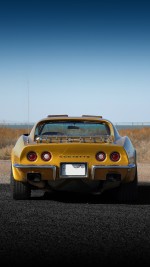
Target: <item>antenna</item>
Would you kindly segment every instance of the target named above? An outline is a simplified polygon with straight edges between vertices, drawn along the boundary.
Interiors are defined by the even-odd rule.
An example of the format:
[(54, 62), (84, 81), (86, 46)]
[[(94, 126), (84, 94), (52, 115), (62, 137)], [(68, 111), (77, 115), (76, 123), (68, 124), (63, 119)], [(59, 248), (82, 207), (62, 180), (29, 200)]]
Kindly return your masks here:
[(27, 80), (27, 117), (28, 115), (27, 119), (28, 129), (28, 135), (30, 130), (29, 129), (29, 123), (30, 119), (29, 115), (30, 111), (30, 95), (29, 84), (29, 80)]

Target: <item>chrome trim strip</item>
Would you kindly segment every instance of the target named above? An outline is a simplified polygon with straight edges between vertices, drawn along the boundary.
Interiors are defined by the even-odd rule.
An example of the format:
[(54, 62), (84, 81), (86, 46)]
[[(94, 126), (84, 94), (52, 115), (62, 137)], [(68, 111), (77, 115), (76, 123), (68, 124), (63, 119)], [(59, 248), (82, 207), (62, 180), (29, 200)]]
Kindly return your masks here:
[(128, 169), (128, 171), (129, 171), (137, 166), (135, 165), (137, 164), (132, 163), (134, 164), (124, 165), (120, 166), (122, 165), (107, 165), (109, 166), (105, 165), (93, 165), (91, 170), (91, 174), (93, 180), (95, 175), (95, 170), (98, 169)]
[(83, 136), (75, 136), (57, 135), (47, 135), (49, 134), (41, 136), (41, 135), (36, 136), (35, 142), (36, 141), (38, 143), (77, 143), (75, 142), (80, 143), (113, 143), (114, 141), (113, 136), (111, 135), (107, 135)]
[(14, 169), (15, 168), (24, 169), (31, 169), (29, 168), (34, 169), (52, 169), (53, 171), (53, 179), (57, 178), (56, 177), (56, 166), (52, 165), (30, 165), (32, 164), (28, 165), (18, 164), (13, 164)]

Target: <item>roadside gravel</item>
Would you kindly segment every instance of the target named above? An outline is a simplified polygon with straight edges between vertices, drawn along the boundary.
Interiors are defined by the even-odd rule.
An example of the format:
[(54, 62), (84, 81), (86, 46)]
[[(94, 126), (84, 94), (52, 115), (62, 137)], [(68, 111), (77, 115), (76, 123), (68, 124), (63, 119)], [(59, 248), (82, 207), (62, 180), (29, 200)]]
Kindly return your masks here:
[[(10, 174), (11, 164), (10, 160), (0, 160), (0, 182), (1, 184), (5, 184), (6, 182), (6, 184), (10, 183)], [(138, 163), (138, 178), (139, 182), (150, 182), (150, 164), (146, 163)]]

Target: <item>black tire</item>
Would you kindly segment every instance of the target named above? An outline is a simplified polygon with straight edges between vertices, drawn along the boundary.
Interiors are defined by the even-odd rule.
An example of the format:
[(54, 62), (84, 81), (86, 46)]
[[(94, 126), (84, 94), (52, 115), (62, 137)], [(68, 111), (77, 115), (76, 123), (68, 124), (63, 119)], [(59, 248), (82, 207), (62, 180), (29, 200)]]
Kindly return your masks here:
[(137, 171), (136, 169), (135, 177), (133, 181), (128, 183), (122, 183), (119, 187), (117, 191), (117, 200), (122, 203), (133, 203), (137, 201), (138, 197), (138, 178)]
[(10, 183), (11, 187), (11, 188), (13, 199), (18, 200), (25, 200), (30, 199), (31, 195), (31, 191), (30, 187), (26, 184), (23, 183), (19, 181), (16, 181), (13, 176), (12, 171), (11, 169)]

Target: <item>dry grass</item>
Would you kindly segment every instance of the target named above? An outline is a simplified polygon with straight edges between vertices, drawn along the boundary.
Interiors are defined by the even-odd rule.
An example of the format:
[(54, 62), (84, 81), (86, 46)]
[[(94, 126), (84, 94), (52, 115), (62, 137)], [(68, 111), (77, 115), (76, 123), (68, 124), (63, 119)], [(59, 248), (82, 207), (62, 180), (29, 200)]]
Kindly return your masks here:
[[(140, 182), (149, 182), (150, 180), (149, 176), (150, 170), (149, 157), (150, 159), (150, 128), (143, 128), (139, 129), (132, 129), (120, 130), (119, 132), (121, 136), (128, 136), (131, 140), (137, 151), (138, 171), (138, 178)], [(11, 164), (10, 159), (11, 150), (20, 135), (28, 132), (28, 129), (14, 129), (5, 127), (1, 127), (0, 130), (0, 182), (3, 183), (9, 183), (10, 181), (10, 168)]]
[[(119, 130), (119, 132), (121, 136), (128, 136), (131, 140), (137, 152), (137, 161), (140, 163), (149, 163), (150, 153), (150, 128), (146, 127), (142, 127), (144, 128), (134, 129), (127, 129)], [(10, 159), (10, 156), (12, 148), (21, 134), (29, 132), (28, 131), (28, 129), (24, 128), (25, 129), (13, 128), (9, 128), (5, 126), (1, 127), (0, 128), (0, 159), (3, 160)]]
[(133, 144), (136, 149), (137, 153), (137, 161), (141, 163), (149, 163), (150, 155), (150, 128), (148, 127), (142, 127), (144, 128), (134, 129), (128, 129), (120, 130), (119, 132), (121, 136), (128, 136), (131, 140)]
[(0, 129), (0, 159), (10, 159), (10, 156), (12, 148), (15, 144), (17, 140), (21, 134), (29, 132), (28, 131), (28, 129), (24, 128), (19, 129), (17, 128), (10, 128), (5, 126), (1, 126)]

